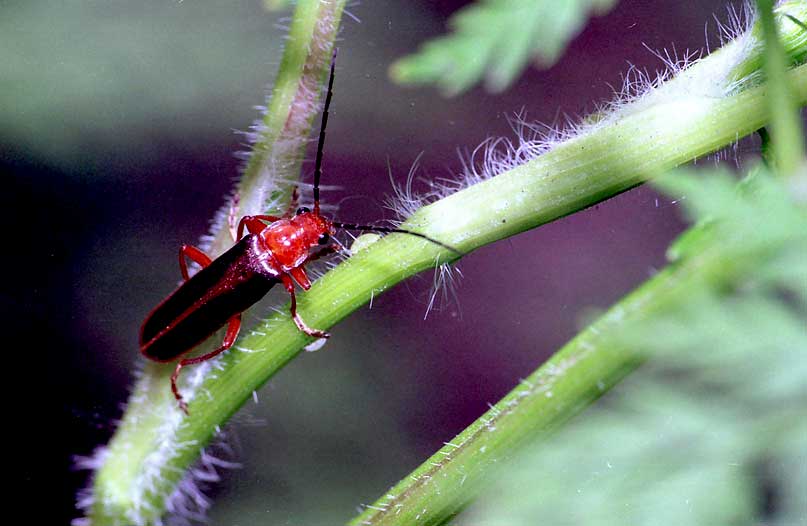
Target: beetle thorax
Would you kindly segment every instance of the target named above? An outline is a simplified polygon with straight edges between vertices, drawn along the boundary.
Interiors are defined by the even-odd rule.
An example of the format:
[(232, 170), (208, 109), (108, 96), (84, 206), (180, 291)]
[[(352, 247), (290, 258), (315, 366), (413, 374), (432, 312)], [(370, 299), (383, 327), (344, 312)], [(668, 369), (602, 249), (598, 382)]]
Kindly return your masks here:
[(312, 213), (307, 213), (277, 221), (269, 225), (259, 234), (265, 249), (270, 252), (277, 263), (286, 271), (303, 265), (310, 256), (310, 250), (319, 245), (320, 235), (331, 232), (332, 228), (327, 220)]

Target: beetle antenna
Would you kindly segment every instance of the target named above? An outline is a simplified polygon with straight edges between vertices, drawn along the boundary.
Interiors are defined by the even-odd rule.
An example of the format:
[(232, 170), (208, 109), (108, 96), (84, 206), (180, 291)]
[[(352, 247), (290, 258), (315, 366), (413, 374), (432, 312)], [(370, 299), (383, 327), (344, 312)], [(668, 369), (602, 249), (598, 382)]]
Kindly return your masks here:
[(320, 188), (321, 169), (326, 129), (329, 112), (329, 108), (332, 98), (335, 67), (335, 62), (338, 48), (334, 47), (330, 69), (330, 73), (326, 97), (322, 116), (316, 156), (314, 175), (314, 214), (319, 215), (320, 211), (320, 196), (319, 192)]
[(421, 233), (403, 229), (390, 227), (363, 225), (349, 223), (333, 222), (332, 223), (335, 227), (350, 230), (364, 230), (382, 233), (401, 233), (410, 235), (424, 239), (450, 251), (459, 256), (463, 256), (463, 253), (454, 247)]

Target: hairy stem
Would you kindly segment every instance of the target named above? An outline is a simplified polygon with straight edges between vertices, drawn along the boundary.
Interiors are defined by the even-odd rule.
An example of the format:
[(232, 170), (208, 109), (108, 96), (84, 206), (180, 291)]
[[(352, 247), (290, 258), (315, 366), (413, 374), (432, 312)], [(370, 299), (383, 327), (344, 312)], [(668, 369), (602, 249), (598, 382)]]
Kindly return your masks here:
[[(312, 123), (320, 111), (321, 88), (331, 60), (334, 40), (345, 1), (322, 2), (309, 0), (298, 4), (267, 110), (261, 121), (254, 126), (251, 134), (253, 142), (248, 160), (236, 189), (236, 202), (227, 202), (226, 209), (234, 203), (236, 216), (283, 212), (288, 203), (292, 186), (298, 181)], [(222, 224), (211, 241), (210, 253), (217, 256), (232, 245), (232, 234)]]

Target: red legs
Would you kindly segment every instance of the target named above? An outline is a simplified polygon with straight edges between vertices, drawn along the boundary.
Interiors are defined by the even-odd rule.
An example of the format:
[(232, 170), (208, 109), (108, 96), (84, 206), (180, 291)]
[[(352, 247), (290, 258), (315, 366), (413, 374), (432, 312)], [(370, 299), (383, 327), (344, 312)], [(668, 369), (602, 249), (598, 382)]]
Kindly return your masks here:
[[(338, 252), (348, 257), (351, 255), (350, 251), (334, 238), (331, 240), (335, 242), (310, 253), (309, 257), (306, 261), (307, 264), (334, 253)], [(299, 279), (290, 272), (306, 291), (308, 288), (302, 285)]]
[[(296, 311), (296, 298), (293, 279), (305, 290), (311, 289), (311, 283), (304, 268), (301, 266), (289, 270), (288, 274), (282, 274), (280, 278), (291, 297), (291, 314), (298, 329), (310, 336), (318, 338), (329, 338), (330, 334), (325, 331), (310, 328), (302, 319)], [(312, 253), (307, 262), (309, 262), (339, 250), (340, 245), (331, 244), (321, 248), (318, 252)]]
[(296, 305), (296, 299), (294, 287), (294, 284), (290, 275), (286, 274), (281, 274), (280, 278), (291, 298), (291, 303), (290, 312), (295, 323), (299, 330), (310, 336), (317, 338), (328, 338), (331, 336), (328, 332), (311, 328), (307, 326), (297, 312)]
[(327, 245), (324, 250), (317, 254), (316, 258), (329, 254), (339, 252), (342, 256), (351, 258), (352, 254), (351, 250), (344, 245), (337, 239), (334, 237), (331, 238), (332, 244)]
[[(209, 353), (198, 357), (185, 359), (181, 360), (177, 365), (171, 377), (171, 388), (180, 408), (187, 415), (188, 413), (187, 406), (178, 390), (177, 381), (180, 371), (185, 366), (195, 364), (205, 361), (212, 358), (231, 347), (234, 343), (238, 335), (241, 323), (241, 313), (230, 319), (223, 343), (220, 347)], [(187, 281), (189, 276), (186, 258), (190, 259), (199, 265), (203, 268), (209, 265), (212, 261), (209, 256), (199, 249), (193, 246), (184, 244), (180, 247), (179, 256), (179, 260), (181, 272), (184, 280)]]
[(236, 240), (240, 240), (243, 235), (245, 227), (251, 234), (257, 234), (267, 227), (266, 222), (274, 222), (282, 219), (282, 217), (270, 215), (253, 215), (251, 216), (246, 216), (242, 217), (238, 225)]
[(181, 410), (187, 415), (189, 414), (187, 406), (178, 390), (177, 381), (180, 371), (184, 366), (197, 364), (208, 360), (229, 349), (233, 345), (237, 338), (241, 324), (241, 314), (237, 314), (231, 318), (228, 324), (225, 336), (221, 346), (206, 354), (197, 357), (184, 359), (177, 363), (175, 370), (171, 377), (171, 388)]
[(302, 266), (290, 269), (288, 273), (304, 290), (309, 290), (311, 287), (311, 283), (304, 268)]
[(233, 198), (228, 217), (228, 223), (229, 229), (234, 241), (239, 241), (243, 234), (245, 227), (250, 233), (257, 234), (266, 227), (266, 222), (272, 223), (281, 219), (289, 218), (295, 215), (299, 199), (299, 191), (297, 186), (295, 185), (292, 190), (291, 200), (287, 209), (282, 216), (268, 215), (253, 215), (243, 216), (238, 223), (236, 228), (236, 218), (238, 213), (239, 195), (235, 194)]
[(189, 275), (187, 266), (186, 257), (199, 265), (203, 268), (209, 265), (212, 261), (210, 257), (199, 249), (190, 245), (183, 244), (180, 248), (179, 255), (179, 262), (182, 275), (185, 281), (189, 280)]

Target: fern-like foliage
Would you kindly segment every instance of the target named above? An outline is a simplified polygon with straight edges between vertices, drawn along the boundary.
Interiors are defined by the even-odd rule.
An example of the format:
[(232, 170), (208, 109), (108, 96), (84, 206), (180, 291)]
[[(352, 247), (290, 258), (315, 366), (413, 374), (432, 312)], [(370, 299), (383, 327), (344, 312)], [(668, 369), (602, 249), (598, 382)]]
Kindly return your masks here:
[(418, 53), (400, 59), (391, 67), (391, 75), (398, 82), (406, 84), (436, 83), (446, 94), (454, 95), (475, 85), (484, 75), (487, 89), (500, 92), (508, 87), (532, 58), (540, 59), (541, 64), (550, 66), (557, 60), (570, 40), (580, 31), (591, 12), (601, 14), (610, 9), (616, 0), (480, 0), (457, 12), (448, 22), (454, 32), (424, 44)]
[[(480, 525), (586, 524), (679, 525), (745, 524), (796, 525), (807, 519), (807, 211), (791, 188), (762, 169), (741, 183), (723, 172), (702, 177), (680, 172), (660, 183), (662, 190), (681, 199), (687, 214), (699, 223), (671, 248), (672, 266), (684, 261), (691, 263), (708, 251), (720, 250), (726, 264), (677, 296), (681, 299), (626, 328), (618, 343), (645, 349), (653, 358), (639, 371), (549, 443), (538, 444), (507, 469), (496, 490), (475, 504), (458, 523)], [(807, 181), (805, 172), (796, 180)]]

